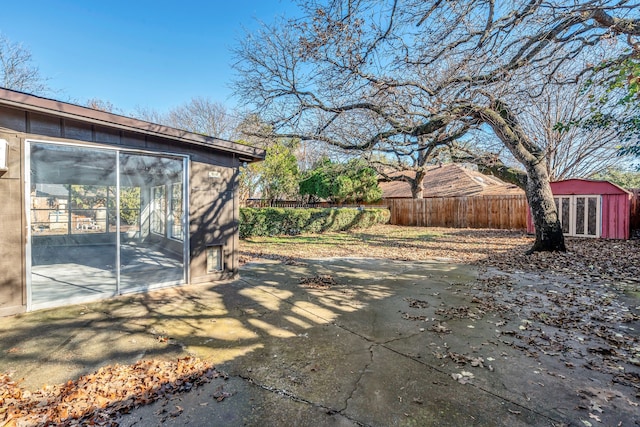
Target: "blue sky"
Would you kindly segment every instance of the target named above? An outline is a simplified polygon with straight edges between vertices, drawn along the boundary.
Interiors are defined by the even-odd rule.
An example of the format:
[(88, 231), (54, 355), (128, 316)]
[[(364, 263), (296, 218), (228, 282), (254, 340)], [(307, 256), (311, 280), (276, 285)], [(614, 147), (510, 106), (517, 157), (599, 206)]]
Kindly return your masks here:
[(292, 16), (297, 9), (289, 0), (182, 1), (156, 0), (24, 0), (3, 3), (0, 32), (13, 42), (20, 42), (32, 52), (34, 64), (39, 67), (42, 75), (49, 78), (49, 86), (58, 91), (50, 97), (80, 104), (93, 97), (110, 102), (124, 113), (130, 112), (138, 106), (164, 112), (197, 96), (207, 97), (233, 108), (238, 104), (231, 96), (230, 84), (233, 76), (231, 49), (246, 29), (256, 28), (257, 21), (271, 22), (278, 15)]

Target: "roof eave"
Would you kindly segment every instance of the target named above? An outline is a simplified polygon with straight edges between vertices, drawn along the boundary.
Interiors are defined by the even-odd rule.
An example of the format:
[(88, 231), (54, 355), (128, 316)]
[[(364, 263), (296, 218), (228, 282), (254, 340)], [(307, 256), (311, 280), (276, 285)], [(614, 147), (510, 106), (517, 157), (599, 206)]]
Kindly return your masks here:
[(0, 105), (5, 105), (11, 107), (52, 115), (60, 117), (118, 129), (173, 140), (179, 142), (237, 154), (240, 161), (249, 163), (265, 159), (265, 150), (240, 144), (230, 141), (198, 134), (137, 119), (54, 100), (11, 90), (0, 88)]

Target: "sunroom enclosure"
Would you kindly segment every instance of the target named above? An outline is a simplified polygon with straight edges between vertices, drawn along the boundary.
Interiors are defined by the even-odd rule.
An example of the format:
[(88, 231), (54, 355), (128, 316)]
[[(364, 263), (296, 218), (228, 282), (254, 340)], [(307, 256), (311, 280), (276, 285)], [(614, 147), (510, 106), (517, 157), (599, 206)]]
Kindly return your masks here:
[(187, 159), (181, 156), (156, 154), (91, 146), (69, 145), (39, 141), (26, 141), (27, 192), (26, 196), (29, 232), (27, 251), (27, 305), (29, 310), (103, 298), (125, 293), (187, 282), (188, 244), (185, 231), (187, 198), (186, 179)]

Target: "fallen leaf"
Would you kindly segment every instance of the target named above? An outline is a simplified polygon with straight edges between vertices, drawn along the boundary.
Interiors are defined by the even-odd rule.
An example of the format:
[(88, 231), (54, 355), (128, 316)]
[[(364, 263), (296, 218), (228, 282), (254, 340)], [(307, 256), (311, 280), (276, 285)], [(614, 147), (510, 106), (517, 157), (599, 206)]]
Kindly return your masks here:
[(430, 328), (431, 330), (437, 333), (450, 333), (451, 331), (448, 327), (443, 324), (439, 323), (435, 325), (434, 325)]
[(223, 391), (223, 385), (221, 385), (213, 392), (212, 396), (217, 402), (221, 402), (226, 398), (231, 396), (231, 394)]
[(169, 416), (174, 417), (176, 417), (180, 415), (185, 410), (180, 406), (176, 405), (175, 410), (170, 413), (169, 412)]
[(597, 420), (595, 421), (601, 422), (601, 421), (600, 417), (591, 413), (589, 413), (589, 417), (592, 419)]

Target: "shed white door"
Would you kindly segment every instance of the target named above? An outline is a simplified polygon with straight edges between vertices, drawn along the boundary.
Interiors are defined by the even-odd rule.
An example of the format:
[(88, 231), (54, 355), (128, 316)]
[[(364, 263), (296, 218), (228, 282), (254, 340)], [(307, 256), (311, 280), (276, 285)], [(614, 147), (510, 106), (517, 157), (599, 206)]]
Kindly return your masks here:
[(556, 196), (554, 199), (564, 235), (582, 237), (600, 237), (601, 233), (601, 197), (597, 195), (573, 195), (569, 196)]

